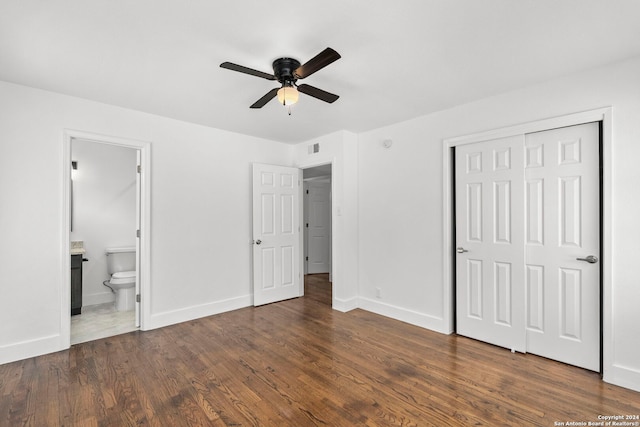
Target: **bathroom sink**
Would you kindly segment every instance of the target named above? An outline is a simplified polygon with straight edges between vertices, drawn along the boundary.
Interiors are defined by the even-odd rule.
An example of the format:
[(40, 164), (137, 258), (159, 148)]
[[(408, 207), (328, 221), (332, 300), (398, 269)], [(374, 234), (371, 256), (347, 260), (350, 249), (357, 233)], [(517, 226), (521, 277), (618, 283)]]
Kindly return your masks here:
[(85, 251), (83, 241), (71, 241), (70, 250), (70, 254), (73, 255), (81, 255), (85, 254)]

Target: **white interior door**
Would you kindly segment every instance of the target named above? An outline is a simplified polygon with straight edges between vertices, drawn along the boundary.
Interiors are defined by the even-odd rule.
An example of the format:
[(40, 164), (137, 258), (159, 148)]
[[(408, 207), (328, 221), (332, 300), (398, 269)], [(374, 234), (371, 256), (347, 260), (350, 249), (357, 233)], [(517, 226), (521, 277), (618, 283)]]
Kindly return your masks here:
[(524, 353), (526, 346), (524, 327), (524, 243), (522, 230), (523, 226), (523, 158), (524, 136), (517, 136), (456, 147), (456, 234), (457, 256), (456, 291), (457, 333)]
[(254, 305), (260, 305), (296, 297), (303, 296), (303, 289), (300, 270), (300, 208), (299, 201), (301, 170), (294, 168), (261, 164), (253, 164), (253, 269)]
[(526, 137), (525, 161), (526, 171), (526, 228), (527, 347), (529, 352), (596, 371), (600, 370), (600, 264), (596, 258), (600, 258), (599, 130), (598, 122), (529, 134)]
[[(140, 328), (140, 300), (137, 296), (141, 294), (141, 252), (140, 235), (137, 231), (135, 240), (136, 256), (136, 271), (135, 292), (136, 296), (135, 301), (135, 326)], [(136, 202), (136, 231), (141, 229), (141, 155), (141, 150), (136, 150)]]
[(311, 274), (322, 273), (328, 273), (330, 270), (330, 246), (331, 232), (330, 225), (331, 217), (330, 182), (326, 181), (310, 181), (307, 185), (308, 192), (306, 205), (308, 214), (306, 239), (308, 261), (307, 262), (307, 273)]

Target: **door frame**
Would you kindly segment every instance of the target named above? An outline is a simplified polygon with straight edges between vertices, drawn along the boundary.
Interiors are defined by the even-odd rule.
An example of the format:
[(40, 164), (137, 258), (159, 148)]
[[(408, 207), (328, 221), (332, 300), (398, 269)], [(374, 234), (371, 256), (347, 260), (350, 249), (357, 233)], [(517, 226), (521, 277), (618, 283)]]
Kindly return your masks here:
[(150, 199), (151, 143), (149, 142), (70, 129), (64, 129), (62, 145), (62, 216), (63, 220), (61, 238), (61, 275), (63, 279), (61, 286), (60, 317), (62, 348), (70, 348), (71, 319), (70, 308), (70, 287), (64, 285), (70, 282), (70, 240), (71, 200), (71, 147), (73, 139), (78, 139), (139, 150), (141, 171), (140, 176), (140, 249), (140, 270), (139, 274), (141, 299), (140, 306), (140, 330), (145, 330), (145, 320), (150, 318), (150, 295), (151, 291), (150, 280)]
[[(330, 232), (331, 236), (330, 240), (330, 270), (329, 275), (332, 288), (332, 301), (334, 298), (334, 281), (336, 277), (334, 273), (335, 259), (334, 260), (335, 248), (335, 229), (334, 225), (336, 220), (335, 216), (333, 199), (335, 194), (335, 159), (332, 161), (326, 162), (311, 163), (299, 168), (304, 174), (304, 170), (322, 166), (331, 165), (330, 186), (330, 204), (331, 208), (330, 225)], [(300, 260), (300, 264), (302, 275), (302, 286), (304, 289), (305, 261), (304, 248), (306, 244), (304, 237), (305, 232), (301, 232), (300, 235), (301, 253)], [(300, 212), (301, 218), (304, 218), (305, 213), (304, 198), (304, 185), (300, 185)]]
[(453, 149), (457, 146), (540, 131), (594, 122), (602, 122), (601, 149), (602, 180), (601, 191), (602, 214), (601, 219), (601, 282), (602, 332), (601, 359), (602, 371), (604, 375), (613, 368), (613, 317), (612, 294), (613, 290), (612, 271), (612, 223), (612, 107), (605, 107), (597, 109), (530, 122), (479, 133), (444, 139), (443, 144), (443, 264), (444, 279), (443, 283), (444, 309), (443, 316), (445, 333), (455, 333), (455, 247), (455, 235), (454, 186)]

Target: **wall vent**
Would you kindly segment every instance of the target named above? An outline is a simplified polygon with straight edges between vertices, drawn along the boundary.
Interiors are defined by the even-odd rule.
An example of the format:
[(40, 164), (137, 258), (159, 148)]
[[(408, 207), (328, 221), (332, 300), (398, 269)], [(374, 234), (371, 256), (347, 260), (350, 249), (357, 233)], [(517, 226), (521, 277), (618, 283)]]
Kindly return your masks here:
[(308, 147), (308, 154), (318, 153), (319, 151), (319, 143), (315, 143), (309, 146)]

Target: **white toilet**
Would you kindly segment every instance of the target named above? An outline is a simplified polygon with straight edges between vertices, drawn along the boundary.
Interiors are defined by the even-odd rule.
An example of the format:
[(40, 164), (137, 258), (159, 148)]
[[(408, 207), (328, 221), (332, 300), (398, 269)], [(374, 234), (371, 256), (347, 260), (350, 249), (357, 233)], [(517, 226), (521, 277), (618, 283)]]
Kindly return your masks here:
[(135, 293), (136, 271), (136, 256), (135, 247), (125, 247), (121, 248), (106, 248), (108, 273), (111, 275), (111, 279), (104, 283), (115, 291), (115, 307), (116, 311), (129, 311), (135, 309)]

